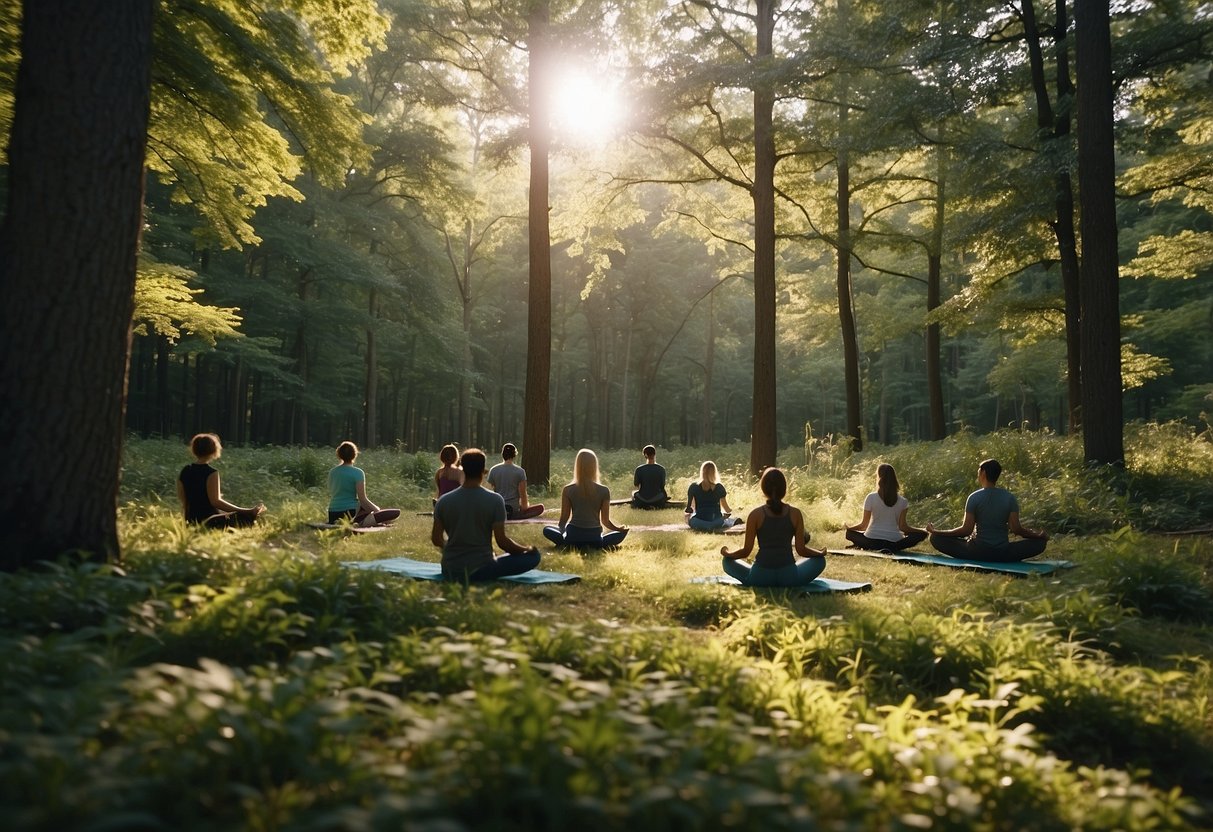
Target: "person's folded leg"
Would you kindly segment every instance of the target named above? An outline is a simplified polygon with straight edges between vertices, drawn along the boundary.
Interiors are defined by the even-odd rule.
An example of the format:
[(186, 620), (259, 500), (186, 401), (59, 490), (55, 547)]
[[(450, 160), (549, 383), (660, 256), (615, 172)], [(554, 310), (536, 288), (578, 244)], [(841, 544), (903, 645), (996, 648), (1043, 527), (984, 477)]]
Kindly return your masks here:
[(910, 548), (923, 542), (927, 537), (926, 531), (914, 531), (907, 533), (900, 541), (885, 541), (887, 549), (894, 552), (899, 552)]
[(728, 575), (738, 580), (743, 584), (749, 585), (751, 567), (746, 562), (740, 559), (728, 558), (722, 558), (722, 567), (724, 572)]
[(546, 526), (542, 528), (542, 533), (547, 540), (558, 546), (565, 546), (565, 536), (563, 531), (557, 526)]
[(537, 548), (533, 547), (526, 552), (513, 554), (504, 554), (496, 557), (493, 562), (479, 568), (469, 576), (469, 580), (473, 582), (487, 581), (524, 573), (537, 567), (540, 561), (541, 555)]
[(702, 519), (695, 515), (690, 515), (688, 519), (689, 526), (693, 529), (703, 531), (713, 531), (721, 529), (725, 526), (727, 518), (722, 517), (711, 520)]
[(621, 531), (609, 531), (601, 535), (601, 545), (605, 547), (612, 547), (620, 545), (626, 537), (628, 533), (628, 528)]
[(531, 504), (525, 509), (520, 509), (513, 515), (511, 519), (527, 519), (539, 516), (544, 512), (544, 504)]
[(965, 538), (933, 534), (929, 537), (931, 545), (939, 552), (950, 557), (965, 559), (971, 559), (975, 557), (971, 552), (969, 541)]

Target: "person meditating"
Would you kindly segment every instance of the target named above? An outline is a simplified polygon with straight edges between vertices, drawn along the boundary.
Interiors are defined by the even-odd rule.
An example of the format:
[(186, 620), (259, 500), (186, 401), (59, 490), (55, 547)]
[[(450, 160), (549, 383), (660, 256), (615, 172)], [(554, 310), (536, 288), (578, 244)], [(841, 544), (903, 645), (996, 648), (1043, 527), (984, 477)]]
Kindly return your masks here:
[[(963, 525), (947, 530), (936, 529), (929, 522), (926, 527), (931, 543), (939, 552), (952, 557), (993, 562), (1017, 562), (1040, 554), (1045, 550), (1048, 537), (1047, 532), (1023, 527), (1020, 522), (1018, 501), (1010, 492), (996, 485), (1002, 470), (998, 460), (988, 459), (980, 463), (977, 476), (980, 488), (969, 495), (966, 501)], [(1009, 542), (1008, 532), (1014, 533), (1024, 539)]]
[(489, 472), (487, 480), (490, 487), (504, 498), (508, 520), (518, 520), (540, 516), (544, 510), (543, 504), (529, 504), (526, 487), (526, 471), (514, 462), (517, 455), (517, 447), (511, 443), (506, 443), (501, 450), (502, 462), (492, 467)]
[(208, 528), (249, 527), (265, 510), (264, 503), (248, 508), (240, 507), (227, 501), (222, 497), (219, 472), (208, 463), (222, 456), (222, 447), (219, 437), (211, 432), (194, 435), (189, 446), (196, 461), (182, 468), (176, 483), (177, 495), (187, 523), (203, 525)]
[(666, 469), (655, 462), (656, 448), (652, 444), (644, 446), (642, 453), (646, 461), (634, 470), (634, 485), (636, 489), (632, 494), (631, 505), (636, 508), (645, 509), (665, 508), (668, 504), (669, 497), (665, 489), (666, 477)]
[[(466, 582), (480, 582), (523, 573), (538, 567), (541, 552), (535, 547), (527, 547), (511, 539), (505, 532), (506, 509), (502, 496), (481, 487), (486, 465), (485, 453), (473, 447), (462, 454), (460, 463), (465, 475), (462, 485), (441, 497), (435, 505), (431, 541), (442, 553), (441, 568), (444, 579)], [(494, 556), (493, 539), (506, 554)]]
[[(592, 450), (583, 448), (576, 454), (573, 479), (562, 491), (560, 520), (558, 526), (547, 526), (542, 530), (545, 537), (557, 545), (597, 548), (618, 546), (628, 534), (628, 529), (613, 523), (610, 518), (610, 490), (599, 482), (599, 466), (597, 457)], [(603, 527), (611, 530), (604, 534)]]
[[(817, 578), (825, 568), (825, 550), (814, 550), (807, 546), (802, 512), (783, 501), (787, 491), (787, 480), (780, 468), (766, 468), (760, 479), (760, 488), (766, 499), (765, 504), (752, 510), (747, 518), (744, 543), (739, 549), (731, 550), (726, 546), (721, 547), (722, 565), (725, 572), (747, 586), (786, 587), (804, 586)], [(752, 566), (743, 561), (752, 550), (756, 540), (759, 545)], [(798, 561), (792, 550), (803, 558)]]
[(457, 447), (453, 444), (447, 444), (440, 451), (439, 458), (442, 465), (435, 473), (434, 477), (436, 490), (434, 502), (447, 493), (457, 488), (462, 484), (464, 477), (462, 470), (458, 466), (459, 452)]
[(738, 524), (742, 520), (726, 516), (732, 511), (728, 505), (724, 486), (717, 481), (717, 468), (714, 462), (709, 460), (701, 464), (700, 480), (689, 485), (685, 512), (688, 525), (693, 529), (705, 531), (714, 531)]
[(328, 524), (336, 524), (343, 520), (350, 520), (356, 525), (365, 527), (386, 524), (398, 518), (401, 513), (399, 509), (382, 509), (367, 498), (365, 472), (353, 464), (359, 452), (357, 446), (351, 441), (344, 441), (335, 449), (340, 464), (331, 469), (328, 476), (330, 499), (328, 510)]
[(863, 518), (859, 523), (846, 527), (845, 536), (852, 545), (862, 550), (896, 552), (909, 548), (925, 540), (928, 534), (925, 529), (909, 526), (906, 519), (909, 502), (904, 496), (899, 494), (899, 482), (893, 466), (881, 463), (877, 469), (877, 489), (866, 496), (863, 507)]

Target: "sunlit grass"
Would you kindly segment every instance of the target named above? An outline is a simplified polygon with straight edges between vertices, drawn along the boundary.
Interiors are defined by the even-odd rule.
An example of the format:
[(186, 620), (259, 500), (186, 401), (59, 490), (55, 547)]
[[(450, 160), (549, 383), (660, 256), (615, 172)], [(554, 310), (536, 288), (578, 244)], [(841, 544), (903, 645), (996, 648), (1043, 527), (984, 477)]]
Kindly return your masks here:
[[(375, 501), (405, 509), (394, 529), (369, 536), (309, 529), (324, 513), (329, 450), (229, 448), (219, 465), (233, 501), (265, 500), (270, 511), (254, 528), (221, 532), (186, 527), (170, 497), (184, 451), (178, 443), (131, 443), (119, 526), (126, 559), (119, 568), (66, 563), (0, 579), (0, 810), (13, 828), (457, 828), (531, 829), (718, 828), (1178, 829), (1207, 827), (1213, 786), (1212, 537), (1143, 535), (1152, 517), (1185, 529), (1211, 504), (1207, 440), (1173, 428), (1132, 433), (1130, 470), (1118, 477), (1082, 469), (1074, 440), (1036, 434), (962, 435), (944, 443), (878, 448), (857, 456), (829, 447), (808, 461), (800, 448), (780, 455), (817, 545), (840, 546), (842, 525), (856, 519), (879, 460), (898, 466), (915, 524), (956, 520), (979, 458), (1001, 456), (1027, 517), (1059, 532), (1048, 552), (1080, 564), (1074, 571), (1026, 579), (831, 556), (825, 576), (873, 583), (867, 594), (824, 597), (689, 583), (720, 571), (721, 535), (643, 530), (640, 526), (681, 521), (681, 512), (616, 511), (634, 530), (618, 550), (585, 554), (551, 548), (537, 524), (509, 524), (510, 535), (541, 547), (544, 568), (581, 575), (578, 585), (456, 587), (341, 567), (341, 562), (401, 556), (438, 560), (429, 538), (430, 456), (371, 450), (360, 457)], [(719, 463), (732, 505), (744, 512), (760, 501), (743, 446), (661, 451), (679, 497), (706, 457)], [(617, 498), (627, 495), (638, 452), (602, 451), (604, 478)], [(569, 476), (570, 451), (554, 459), (555, 482)]]

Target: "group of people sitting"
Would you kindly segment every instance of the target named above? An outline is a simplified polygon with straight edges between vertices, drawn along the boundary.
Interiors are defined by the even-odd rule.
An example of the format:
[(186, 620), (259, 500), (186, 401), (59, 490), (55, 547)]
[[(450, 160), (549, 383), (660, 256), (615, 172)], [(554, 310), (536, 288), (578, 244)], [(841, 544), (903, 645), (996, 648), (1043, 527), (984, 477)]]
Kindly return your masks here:
[[(431, 542), (442, 551), (442, 572), (449, 579), (477, 582), (528, 572), (540, 563), (539, 549), (516, 542), (505, 533), (505, 521), (539, 517), (545, 507), (528, 501), (525, 470), (516, 463), (517, 447), (508, 442), (502, 449), (502, 462), (488, 470), (485, 452), (474, 448), (460, 453), (454, 445), (443, 446), (439, 456), (442, 466), (434, 474), (435, 493)], [(937, 550), (952, 557), (997, 562), (1020, 561), (1044, 552), (1048, 534), (1021, 525), (1016, 497), (996, 484), (1003, 470), (997, 460), (987, 458), (977, 469), (978, 489), (967, 497), (963, 522), (952, 529), (916, 528), (906, 522), (909, 503), (901, 493), (896, 473), (888, 463), (877, 467), (877, 489), (865, 497), (862, 520), (845, 528), (846, 540), (860, 549), (895, 552), (915, 546), (928, 538)], [(723, 570), (746, 586), (798, 586), (814, 581), (824, 570), (826, 551), (809, 548), (801, 510), (784, 502), (789, 487), (783, 471), (772, 467), (764, 470), (758, 483), (766, 502), (747, 514), (742, 546), (721, 548)], [(610, 520), (611, 490), (600, 482), (598, 458), (592, 450), (582, 448), (576, 456), (572, 481), (562, 489), (559, 523), (542, 528), (544, 537), (556, 545), (595, 548), (619, 546), (629, 529)], [(182, 468), (176, 487), (187, 521), (215, 528), (250, 525), (266, 509), (263, 503), (247, 509), (222, 499), (218, 473), (210, 464), (223, 450), (216, 434), (199, 434), (190, 441), (195, 462)], [(353, 464), (359, 449), (348, 440), (337, 447), (338, 464), (329, 472), (329, 523), (386, 524), (399, 517), (399, 509), (382, 509), (367, 498), (365, 473)], [(688, 527), (709, 532), (744, 522), (732, 515), (714, 462), (704, 461), (697, 481), (689, 485), (684, 513)], [(635, 470), (631, 506), (653, 508), (673, 506), (665, 489), (665, 468), (655, 463), (656, 449), (650, 444), (642, 450), (646, 462)], [(504, 554), (494, 554), (493, 540)], [(1010, 542), (1009, 533), (1022, 539)]]

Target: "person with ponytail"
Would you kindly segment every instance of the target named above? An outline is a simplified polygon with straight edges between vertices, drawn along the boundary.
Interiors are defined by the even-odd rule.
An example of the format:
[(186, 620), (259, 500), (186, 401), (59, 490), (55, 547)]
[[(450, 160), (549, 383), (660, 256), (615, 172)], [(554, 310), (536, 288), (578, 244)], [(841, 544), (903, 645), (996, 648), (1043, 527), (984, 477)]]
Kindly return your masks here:
[[(825, 550), (814, 550), (807, 546), (802, 511), (784, 502), (787, 491), (787, 479), (780, 469), (772, 467), (764, 470), (760, 480), (760, 488), (766, 499), (765, 504), (752, 510), (747, 517), (744, 544), (734, 551), (725, 546), (721, 547), (722, 565), (725, 572), (747, 586), (788, 587), (804, 586), (817, 578), (825, 568)], [(759, 547), (751, 566), (743, 561), (753, 549), (756, 540)]]
[(852, 546), (863, 550), (896, 552), (904, 550), (923, 542), (928, 536), (927, 530), (908, 525), (906, 518), (909, 502), (899, 491), (899, 482), (893, 466), (883, 463), (877, 467), (877, 489), (866, 496), (863, 507), (863, 518), (859, 523), (846, 527), (845, 536)]
[[(576, 454), (573, 480), (563, 488), (559, 526), (544, 526), (543, 535), (558, 546), (572, 546), (586, 548), (598, 548), (618, 546), (628, 534), (628, 528), (613, 523), (610, 518), (610, 490), (599, 482), (599, 466), (597, 456), (592, 450), (584, 448)], [(604, 534), (603, 526), (611, 530)]]

